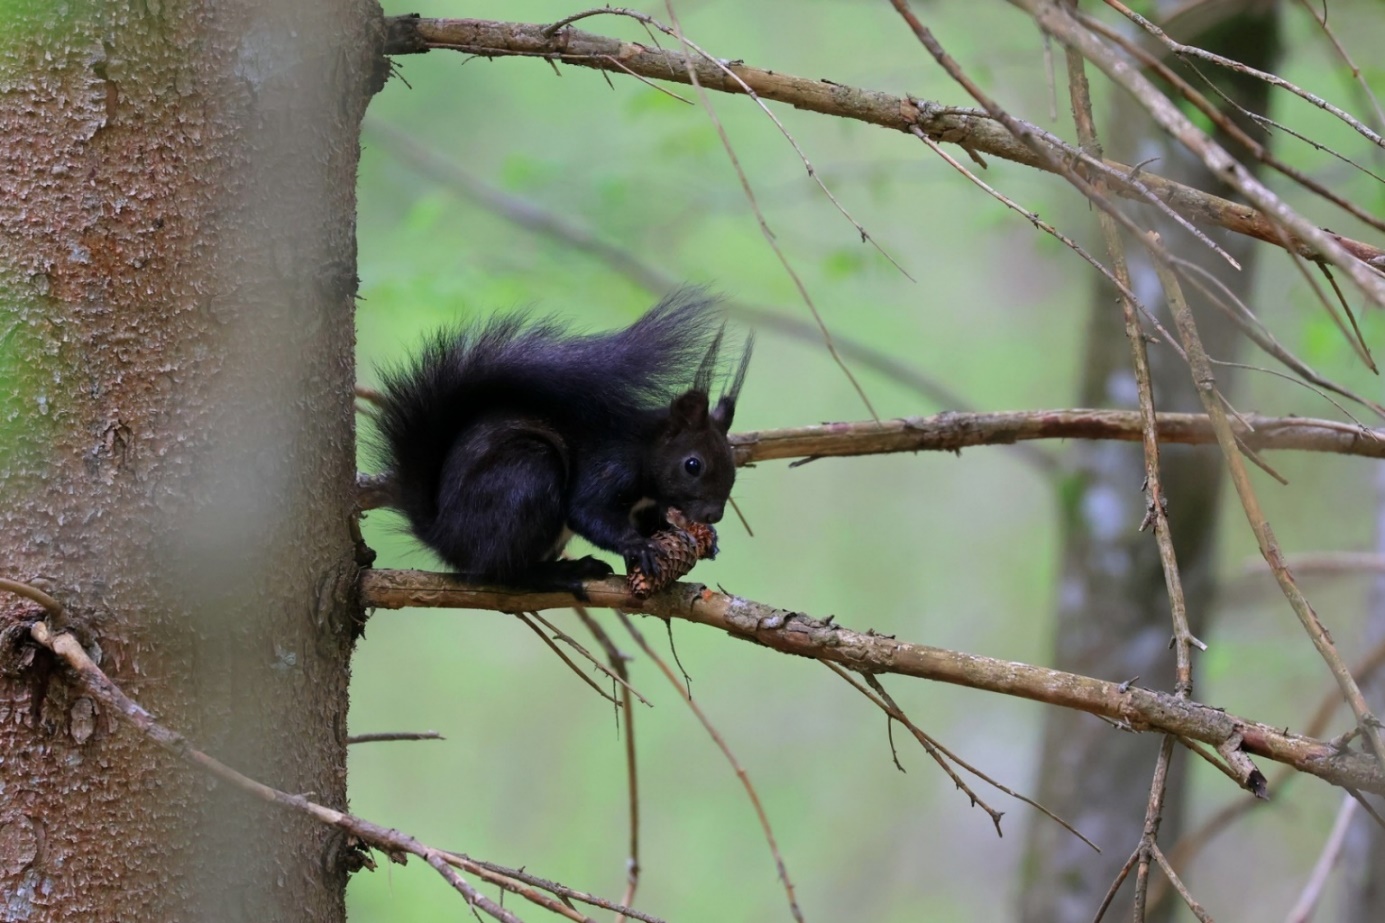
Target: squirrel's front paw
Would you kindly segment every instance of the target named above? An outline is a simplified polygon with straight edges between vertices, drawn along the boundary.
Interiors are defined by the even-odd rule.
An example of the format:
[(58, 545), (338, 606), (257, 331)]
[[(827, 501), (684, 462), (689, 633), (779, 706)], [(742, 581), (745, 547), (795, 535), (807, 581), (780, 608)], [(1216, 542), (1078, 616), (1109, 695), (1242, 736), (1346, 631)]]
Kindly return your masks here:
[(637, 570), (645, 574), (652, 575), (657, 574), (661, 569), (661, 563), (658, 546), (654, 543), (647, 541), (630, 544), (622, 553), (626, 564), (627, 574)]

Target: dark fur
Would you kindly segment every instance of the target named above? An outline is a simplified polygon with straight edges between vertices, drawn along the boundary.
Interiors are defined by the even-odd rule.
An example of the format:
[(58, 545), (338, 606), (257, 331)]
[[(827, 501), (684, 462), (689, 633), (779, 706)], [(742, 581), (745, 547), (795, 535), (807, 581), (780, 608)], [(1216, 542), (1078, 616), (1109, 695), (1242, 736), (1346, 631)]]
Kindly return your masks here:
[[(567, 528), (635, 563), (651, 566), (649, 535), (668, 506), (678, 507), (694, 521), (714, 522), (720, 519), (734, 479), (734, 465), (726, 437), (749, 356), (749, 345), (726, 395), (712, 408), (708, 396), (722, 334), (711, 300), (696, 289), (671, 294), (627, 329), (589, 336), (575, 335), (556, 322), (510, 317), (434, 336), (411, 364), (384, 374), (384, 398), (377, 421), (385, 463), (393, 480), (393, 503), (405, 514), (415, 535), (455, 569), (474, 578), (520, 583), (571, 585), (575, 578), (609, 572), (607, 565), (593, 559), (556, 562)], [(700, 477), (687, 474), (688, 458), (699, 458)], [(642, 498), (654, 501), (649, 513), (635, 511)]]

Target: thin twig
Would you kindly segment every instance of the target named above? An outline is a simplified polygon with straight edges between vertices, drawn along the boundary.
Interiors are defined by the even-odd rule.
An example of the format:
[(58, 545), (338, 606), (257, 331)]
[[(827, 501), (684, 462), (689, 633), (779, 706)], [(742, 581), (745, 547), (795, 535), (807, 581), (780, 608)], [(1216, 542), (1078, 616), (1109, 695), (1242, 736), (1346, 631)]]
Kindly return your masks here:
[[(1321, 389), (1298, 378), (1276, 370), (1233, 361), (1212, 359), (1208, 358), (1212, 365), (1231, 368), (1237, 368), (1268, 375), (1282, 379), (1312, 392), (1332, 405), (1351, 421), (1360, 432), (1366, 433), (1370, 432), (1365, 423), (1353, 414), (1345, 407)], [(1247, 448), (1243, 444), (1241, 449)]]
[(1138, 861), (1142, 851), (1138, 847), (1124, 863), (1106, 892), (1094, 915), (1092, 923), (1101, 923), (1112, 902)]
[[(393, 125), (368, 117), (363, 125), (369, 137), (403, 161), (466, 200), (530, 232), (554, 240), (597, 260), (645, 291), (660, 295), (677, 287), (682, 281), (572, 220), (530, 200), (497, 189), (463, 170), (454, 160), (426, 146)], [(844, 359), (874, 370), (943, 408), (953, 411), (970, 411), (975, 405), (937, 379), (884, 352), (855, 339), (834, 333), (832, 339)], [(797, 341), (821, 345), (821, 327), (787, 312), (728, 298), (727, 308), (754, 324), (755, 328), (772, 330)], [(1060, 464), (1053, 456), (1024, 445), (1013, 449), (1026, 462), (1047, 476), (1055, 474)]]
[[(897, 721), (906, 726), (936, 760), (941, 755), (992, 787), (1028, 805), (1048, 817), (1100, 854), (1100, 848), (1064, 819), (1040, 803), (1004, 785), (961, 758), (934, 738), (918, 729), (871, 675), (865, 674), (867, 682), (871, 682), (871, 689), (861, 685), (850, 673), (839, 666), (828, 661), (821, 661), (834, 672), (849, 683), (888, 715), (892, 722)], [(949, 771), (955, 782), (976, 802), (981, 802)], [(999, 813), (991, 814), (999, 834)], [(903, 771), (895, 756), (895, 764)], [(873, 694), (872, 689), (881, 695)]]
[(1260, 549), (1306, 633), (1335, 678), (1381, 766), (1385, 768), (1385, 741), (1382, 737), (1379, 722), (1373, 714), (1350, 670), (1337, 651), (1333, 640), (1285, 564), (1282, 552), (1264, 515), (1244, 465), (1244, 460), (1224, 411), (1213, 395), (1214, 377), (1193, 318), (1176, 279), (1166, 267), (1156, 266), (1171, 312), (1188, 353), (1198, 394), (1210, 418), (1229, 469), (1232, 480)]
[[(804, 918), (796, 900), (795, 889), (776, 841), (767, 815), (748, 774), (737, 760), (724, 739), (699, 706), (684, 691), (684, 700), (730, 764), (749, 797), (769, 847), (786, 894), (791, 914), (798, 923), (803, 923)], [(668, 665), (653, 649), (623, 610), (617, 609), (617, 615), (638, 646), (675, 687), (683, 691), (680, 681)]]
[[(1089, 712), (1115, 721), (1129, 729), (1177, 733), (1219, 748), (1234, 737), (1243, 752), (1288, 764), (1333, 783), (1385, 794), (1385, 772), (1371, 756), (1356, 752), (1162, 692), (1011, 661), (936, 648), (848, 628), (694, 584), (680, 583), (643, 601), (633, 598), (623, 577), (583, 582), (588, 604), (698, 622), (780, 652), (835, 662), (858, 671), (907, 675), (993, 691)], [(576, 601), (573, 593), (468, 584), (448, 575), (409, 571), (366, 569), (360, 575), (359, 591), (363, 605), (379, 609), (395, 609), (417, 605), (507, 612), (572, 607)]]
[(438, 732), (432, 730), (419, 732), (393, 732), (371, 733), (347, 736), (347, 745), (375, 742), (431, 740), (446, 740), (444, 736)]
[(1380, 102), (1365, 79), (1361, 70), (1355, 63), (1333, 31), (1327, 25), (1327, 5), (1324, 1), (1322, 16), (1318, 14), (1306, 0), (1299, 0), (1300, 4), (1312, 16), (1334, 47), (1338, 54), (1347, 65), (1361, 94), (1370, 104), (1374, 112), (1378, 125), (1385, 125), (1385, 115)]
[(1143, 29), (1176, 55), (1204, 60), (1240, 74), (1246, 75), (1293, 94), (1336, 117), (1375, 145), (1385, 147), (1385, 139), (1347, 112), (1273, 74), (1255, 69), (1233, 59), (1226, 58), (1201, 48), (1176, 42), (1154, 23), (1130, 9), (1118, 0), (1106, 0), (1107, 5), (1116, 10)]
[(1305, 885), (1293, 907), (1286, 918), (1286, 923), (1308, 923), (1311, 919), (1324, 890), (1330, 873), (1340, 857), (1357, 807), (1357, 801), (1347, 795), (1343, 799), (1333, 826)]
[(1010, 0), (1016, 5), (1030, 13), (1040, 25), (1066, 45), (1073, 47), (1102, 71), (1116, 85), (1134, 97), (1164, 131), (1188, 148), (1214, 174), (1273, 222), (1313, 248), (1325, 260), (1340, 268), (1373, 304), (1385, 307), (1385, 276), (1350, 252), (1339, 241), (1292, 209), (1170, 101), (1150, 80), (1130, 65), (1128, 61), (1075, 19), (1071, 12), (1052, 0)]
[(612, 694), (605, 691), (589, 676), (575, 664), (539, 626), (532, 621), (527, 612), (515, 612), (514, 615), (524, 624), (536, 633), (553, 652), (586, 684), (597, 692), (600, 696), (618, 707), (619, 702)]
[(1165, 735), (1162, 741), (1153, 776), (1138, 853), (1139, 857), (1136, 867), (1134, 903), (1134, 923), (1144, 923), (1150, 861), (1158, 853), (1157, 838), (1162, 819), (1162, 809), (1167, 786), (1167, 777), (1173, 754), (1175, 741), (1173, 735)]
[(1157, 844), (1151, 844), (1151, 850), (1152, 854), (1165, 874), (1169, 881), (1191, 911), (1201, 923), (1213, 923), (1213, 919), (1207, 912), (1193, 897), (1169, 863), (1164, 854)]
[[(879, 416), (867, 394), (840, 354), (815, 302), (801, 278), (778, 243), (758, 202), (724, 126), (720, 120), (689, 56), (686, 65), (686, 74), (717, 133), (740, 182), (748, 203), (756, 217), (761, 234), (795, 287), (820, 329), (829, 353), (848, 380), (873, 419), (879, 420)], [(672, 33), (690, 50), (697, 50), (684, 35), (670, 2), (665, 2), (672, 24)], [(702, 53), (703, 58), (711, 57)]]
[[(1251, 136), (1239, 125), (1164, 63), (1115, 30), (1090, 16), (1078, 13), (1075, 20), (1093, 33), (1113, 43), (1138, 60), (1154, 74), (1166, 81), (1182, 96), (1207, 117), (1220, 132), (1239, 145), (1255, 160), (1289, 178), (1311, 192), (1378, 230), (1385, 231), (1385, 223), (1367, 211), (1310, 176), (1276, 157), (1269, 148)], [(1190, 65), (1196, 73), (1197, 67)]]
[(621, 917), (629, 917), (647, 923), (666, 923), (660, 918), (628, 906), (628, 902), (617, 903), (593, 894), (575, 889), (557, 882), (533, 874), (523, 869), (516, 869), (488, 861), (467, 857), (471, 861), (484, 868), (544, 890), (563, 898), (589, 904), (604, 909), (615, 911)]
[(1155, 327), (1160, 327), (1157, 319), (1138, 299), (1126, 281), (1122, 280), (1111, 268), (1102, 263), (1077, 242), (1043, 219), (1036, 213), (1022, 206), (985, 182), (941, 148), (939, 144), (919, 129), (915, 127), (914, 134), (946, 162), (984, 192), (1022, 216), (1039, 230), (1052, 236), (1086, 262), (1117, 288), (1121, 295), (1135, 303)]
[[(731, 66), (709, 53), (685, 35), (670, 2), (666, 4), (672, 26), (666, 25), (650, 16), (630, 9), (609, 7), (599, 11), (606, 14), (630, 17), (679, 41), (685, 47), (718, 70), (756, 104), (771, 121), (794, 150), (809, 175), (836, 209), (855, 229), (863, 242), (868, 242), (903, 275), (911, 281), (916, 281), (845, 208), (822, 180), (793, 135), (759, 96), (751, 85), (742, 79)], [(695, 67), (688, 73), (695, 86), (697, 75)], [(545, 31), (550, 35), (556, 34), (557, 28), (551, 27)]]
[[(1186, 66), (1227, 104), (1233, 107), (1245, 118), (1253, 122), (1265, 132), (1266, 136), (1270, 136), (1276, 131), (1287, 134), (1321, 152), (1380, 182), (1385, 182), (1385, 178), (1332, 148), (1317, 142), (1303, 133), (1295, 130), (1280, 122), (1247, 108), (1236, 101), (1191, 61), (1185, 61)], [(1096, 28), (1094, 20), (1084, 15), (1082, 21)], [(1100, 33), (1104, 35), (1117, 34), (1115, 30), (1105, 30)]]
[(651, 703), (628, 683), (623, 674), (603, 664), (598, 660), (584, 647), (570, 636), (559, 629), (537, 612), (528, 614), (545, 627), (553, 636), (557, 640), (562, 641), (575, 649), (582, 657), (590, 662), (593, 666), (626, 690), (633, 694), (645, 706), (653, 707)]
[(1385, 418), (1385, 407), (1322, 376), (1282, 345), (1245, 304), (1226, 284), (1205, 269), (1189, 261), (1175, 258), (1175, 264), (1183, 273), (1183, 278), (1191, 283), (1216, 307), (1223, 312), (1259, 347), (1304, 379), (1306, 383), (1340, 395), (1370, 409)]
[[(1115, 206), (1110, 197), (1095, 187), (1074, 169), (1071, 163), (1057, 157), (1044, 139), (1037, 136), (1030, 125), (1015, 118), (968, 76), (939, 42), (934, 34), (913, 13), (907, 0), (890, 0), (893, 6), (939, 66), (994, 118), (1002, 123), (1016, 138), (1030, 149), (1049, 170), (1063, 177), (1097, 208), (1138, 237), (1144, 229)], [(1140, 299), (1109, 270), (1093, 260), (1093, 265), (1134, 304), (1141, 304)], [(1144, 309), (1145, 316), (1176, 353), (1182, 354), (1182, 348), (1150, 311)], [(1165, 261), (1169, 259), (1161, 244), (1147, 244)]]
[[(842, 667), (827, 661), (822, 661), (829, 669), (864, 695), (893, 721), (897, 721), (906, 727), (925, 751), (945, 772), (957, 788), (963, 792), (974, 806), (980, 807), (990, 818), (998, 836), (1003, 837), (1001, 818), (1004, 813), (993, 808), (972, 789), (953, 769), (937, 746), (935, 740), (915, 725), (890, 697), (876, 678), (870, 674), (862, 674), (862, 678), (871, 688), (866, 688)], [(895, 765), (902, 769), (896, 756)]]
[[(984, 153), (1059, 174), (1066, 159), (1082, 160), (1081, 153), (1064, 147), (1052, 147), (1051, 134), (1031, 125), (1022, 129), (1029, 137), (1050, 145), (1049, 156), (1041, 156), (984, 112), (795, 76), (736, 63), (730, 65), (736, 76), (764, 99), (786, 103), (798, 108), (906, 132), (919, 125), (934, 139), (954, 142), (977, 154)], [(447, 48), (482, 56), (528, 56), (606, 70), (615, 69), (610, 61), (616, 57), (626, 69), (651, 78), (687, 83), (690, 63), (703, 87), (733, 94), (743, 93), (739, 84), (728, 79), (721, 70), (700, 57), (638, 45), (603, 36), (569, 30), (548, 37), (542, 25), (459, 19), (424, 19), (396, 17), (390, 21), (398, 35), (386, 51), (390, 54), (414, 53), (432, 48)], [(1108, 176), (1139, 177), (1139, 185), (1115, 184), (1117, 195), (1143, 202), (1152, 194), (1195, 223), (1218, 226), (1279, 246), (1269, 213), (1189, 187), (1125, 164), (1107, 162)], [(1385, 267), (1385, 252), (1374, 245), (1325, 232), (1311, 240), (1296, 234), (1291, 241), (1296, 253), (1316, 259), (1323, 253), (1314, 240), (1329, 239), (1371, 265)]]
[[(605, 630), (590, 614), (585, 606), (579, 605), (574, 607), (576, 613), (606, 654), (612, 668), (628, 684), (622, 691), (622, 704), (619, 714), (624, 715), (626, 732), (624, 736), (627, 776), (627, 794), (629, 822), (628, 852), (626, 865), (627, 887), (622, 899), (622, 904), (630, 905), (638, 888), (640, 876), (640, 809), (637, 754), (635, 739), (635, 716), (631, 699), (632, 687), (628, 685), (629, 671), (628, 667), (629, 657), (618, 648)], [(622, 923), (623, 917), (617, 917), (616, 923)]]
[(504, 923), (521, 923), (519, 917), (479, 893), (455, 871), (460, 868), (557, 914), (580, 923), (595, 923), (560, 901), (486, 869), (461, 856), (431, 847), (405, 834), (312, 802), (304, 796), (286, 793), (256, 781), (202, 752), (182, 735), (159, 724), (149, 713), (132, 700), (92, 661), (75, 637), (68, 632), (54, 633), (44, 621), (32, 624), (30, 634), (36, 642), (60, 658), (71, 670), (85, 692), (109, 708), (111, 712), (164, 749), (229, 784), (264, 801), (302, 813), (322, 823), (341, 829), (364, 844), (390, 855), (405, 853), (417, 856), (434, 868), (472, 907)]

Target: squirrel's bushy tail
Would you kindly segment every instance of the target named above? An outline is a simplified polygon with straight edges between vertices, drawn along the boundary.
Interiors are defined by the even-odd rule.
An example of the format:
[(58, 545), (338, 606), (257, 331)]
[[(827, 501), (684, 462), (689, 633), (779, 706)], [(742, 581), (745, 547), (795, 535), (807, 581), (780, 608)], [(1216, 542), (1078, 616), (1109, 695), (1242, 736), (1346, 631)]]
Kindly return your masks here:
[(698, 373), (715, 350), (720, 322), (713, 298), (700, 288), (676, 290), (625, 330), (580, 336), (559, 322), (518, 315), (501, 317), (467, 328), (439, 331), (410, 363), (384, 371), (381, 403), (376, 421), (380, 460), (393, 481), (393, 501), (410, 519), (416, 530), (429, 528), (436, 514), (438, 485), (449, 451), (479, 416), (500, 413), (525, 417), (551, 426), (559, 433), (621, 434), (706, 376)]

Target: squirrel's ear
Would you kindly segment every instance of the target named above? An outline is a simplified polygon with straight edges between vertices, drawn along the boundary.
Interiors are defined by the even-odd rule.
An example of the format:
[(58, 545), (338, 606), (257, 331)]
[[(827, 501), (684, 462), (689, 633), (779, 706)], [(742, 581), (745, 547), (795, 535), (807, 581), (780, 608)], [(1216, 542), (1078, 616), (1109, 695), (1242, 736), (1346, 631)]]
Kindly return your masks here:
[(709, 408), (707, 393), (696, 390), (691, 390), (677, 397), (671, 404), (669, 421), (670, 429), (676, 431), (706, 428)]
[(735, 399), (730, 396), (723, 396), (718, 401), (710, 416), (712, 423), (724, 434), (728, 432), (733, 421), (735, 406)]

